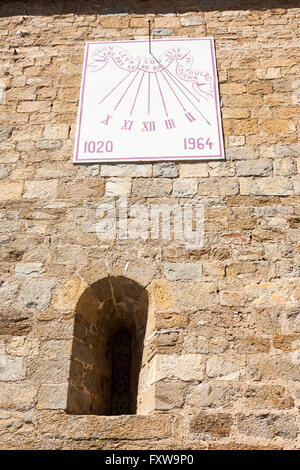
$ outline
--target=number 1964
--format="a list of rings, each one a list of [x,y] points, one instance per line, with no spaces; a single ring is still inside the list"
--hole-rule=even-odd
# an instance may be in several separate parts
[[[200,137],[198,138],[194,138],[190,137],[192,138],[184,138],[184,149],[187,150],[194,150],[196,149],[201,150],[205,148],[205,146],[209,147],[211,150],[214,142],[211,142],[210,138],[207,138],[206,142],[204,142],[204,138]]]

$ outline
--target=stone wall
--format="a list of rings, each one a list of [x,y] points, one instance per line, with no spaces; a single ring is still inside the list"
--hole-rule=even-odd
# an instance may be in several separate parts
[[[1,69],[0,74],[0,448],[117,449],[200,449],[299,448],[298,408],[300,403],[299,225],[300,161],[299,127],[300,121],[299,9],[296,2],[238,2],[196,1],[74,2],[0,2]],[[154,37],[215,37],[226,155],[224,162],[73,165],[72,157],[85,41],[145,38],[148,32],[148,18],[152,23]],[[149,293],[148,317],[138,398],[144,400],[137,415],[119,416],[74,415],[66,413],[74,326],[79,301],[89,286],[109,276],[130,278]],[[163,240],[115,240],[103,242],[96,235],[96,208],[101,203],[121,194],[127,196],[129,205],[138,202],[148,205],[155,203],[199,202],[204,205],[205,243],[201,249],[189,249],[178,242]]]

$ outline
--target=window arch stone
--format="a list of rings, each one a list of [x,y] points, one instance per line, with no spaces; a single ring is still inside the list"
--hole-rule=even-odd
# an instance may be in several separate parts
[[[139,377],[142,365],[143,350],[148,311],[148,295],[146,290],[137,282],[125,277],[115,277],[109,276],[94,283],[84,291],[78,301],[75,312],[72,351],[67,402],[67,412],[74,414],[94,414],[101,415],[124,414],[136,414],[140,398],[139,387]],[[127,357],[120,356],[122,349],[121,344],[116,345],[116,341],[121,341],[123,335],[123,345],[127,342]],[[120,373],[126,374],[126,367],[129,375],[127,382],[119,383]],[[123,403],[117,404],[117,394],[123,389]]]

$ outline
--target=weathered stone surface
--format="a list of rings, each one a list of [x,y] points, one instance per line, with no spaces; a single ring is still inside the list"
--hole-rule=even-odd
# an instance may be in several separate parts
[[[196,280],[192,281],[173,281],[172,286],[174,290],[173,293],[175,300],[174,305],[176,305],[176,308],[182,310],[200,308],[208,305],[214,302],[217,302],[216,290],[216,286],[211,282],[199,281]]]
[[[165,263],[163,269],[164,269],[164,273],[167,279],[172,281],[181,280],[198,279],[202,277],[202,266],[197,263]]]
[[[291,396],[289,396],[284,387],[277,385],[270,385],[272,386],[264,385],[266,386],[255,387],[257,386],[248,387],[245,394],[245,404],[247,408],[254,409],[272,408],[281,409],[288,409],[293,408],[294,402]]]
[[[157,383],[155,391],[155,408],[159,410],[163,410],[165,411],[173,409],[182,407],[184,400],[184,396],[185,384],[181,382],[175,381],[167,381],[163,380],[163,381]]]
[[[0,182],[0,201],[3,201],[17,199],[21,197],[23,190],[23,182],[17,182],[9,181],[7,182]]]
[[[193,179],[187,178],[182,178],[180,179],[175,181],[173,185],[173,196],[178,197],[189,197],[195,195],[197,192],[197,181]]]
[[[24,195],[23,197],[27,199],[44,198],[48,199],[55,198],[57,193],[57,181],[53,180],[53,181],[42,180],[40,181],[35,181],[25,182]]]
[[[9,139],[12,133],[13,129],[13,127],[9,126],[5,126],[1,125],[0,128],[0,141],[4,141]]]
[[[208,164],[206,163],[200,162],[198,163],[184,163],[179,165],[179,174],[180,178],[192,178],[199,177],[201,178],[210,176],[209,175],[208,168]]]
[[[35,405],[38,387],[28,382],[23,381],[21,382],[11,382],[7,383],[3,382],[0,382],[0,404],[1,408],[14,409],[23,410],[25,411],[31,408]],[[20,393],[20,389],[22,389],[22,393]]]
[[[9,340],[6,343],[6,349],[7,353],[12,355],[21,357],[33,355],[33,356],[38,354],[39,350],[40,341],[38,339],[27,337],[26,339],[22,336],[11,336]]]
[[[132,192],[133,196],[142,197],[159,197],[166,196],[171,193],[172,184],[170,180],[165,178],[158,179],[154,179],[148,178],[147,179],[141,178],[136,178],[133,182]]]
[[[221,336],[217,336],[209,337],[201,336],[201,332],[197,332],[190,334],[185,337],[184,344],[185,350],[188,352],[205,354],[212,353],[220,353],[225,351],[228,349],[229,343],[227,339]]]
[[[238,431],[243,434],[250,436],[262,437],[268,439],[272,439],[279,437],[286,439],[295,439],[297,435],[297,428],[295,416],[283,415],[274,415],[270,413],[264,413],[257,415],[244,415],[242,414],[238,416]]]
[[[194,16],[184,16],[180,18],[180,24],[183,26],[197,26],[202,25],[203,21],[203,17],[201,16],[196,15]]]
[[[31,330],[32,326],[32,317],[30,314],[18,313],[12,313],[8,314],[4,313],[1,313],[0,318],[0,335],[25,335]]]
[[[45,413],[41,415],[39,422],[39,427],[42,433],[51,436],[55,435],[59,437],[70,439],[89,439],[93,438],[102,439],[138,439],[142,438],[147,439],[162,439],[168,437],[172,434],[172,416],[168,415],[148,416],[118,416],[113,417],[97,416],[73,416],[62,414],[53,414]]]
[[[228,356],[224,355],[220,356],[216,355],[211,357],[207,360],[206,371],[208,377],[218,378],[220,380],[236,380],[241,378],[245,372],[245,367],[246,363],[244,358],[241,356]]]
[[[101,176],[105,176],[112,177],[116,176],[119,177],[148,177],[152,176],[152,169],[151,165],[145,164],[102,164],[101,167]]]
[[[35,280],[27,280],[21,285],[18,301],[19,306],[26,309],[33,310],[44,310],[49,306],[51,298],[51,293],[55,283],[51,280],[43,279],[37,279]]]
[[[154,302],[155,306],[157,310],[166,310],[171,307],[174,301],[173,293],[167,283],[164,279],[158,279],[153,281],[148,288],[150,295]]]
[[[204,377],[204,358],[199,354],[185,354],[181,355],[156,355],[152,363],[151,383],[157,382],[163,379],[178,379],[184,381],[202,381]]]
[[[66,408],[67,400],[68,383],[61,384],[42,384],[39,390],[38,396],[37,409],[46,409],[55,410],[59,409],[63,410]]]
[[[66,311],[70,310],[74,310],[78,301],[80,296],[87,287],[87,283],[78,277],[73,277],[75,278],[66,279],[61,287],[60,287],[55,296],[52,303],[52,307],[56,310],[62,310]]]
[[[231,408],[242,395],[242,392],[239,387],[224,383],[220,384],[212,381],[211,385],[205,384],[200,384],[195,387],[186,401],[192,407],[198,408],[202,407],[209,408]]]
[[[104,193],[104,182],[100,179],[86,178],[83,180],[75,180],[66,182],[61,184],[58,189],[58,197],[64,199],[68,199],[72,198],[77,199],[92,199],[101,197]]]
[[[26,374],[26,369],[23,363],[23,359],[20,357],[12,356],[5,352],[5,344],[0,340],[0,381],[15,381],[24,379]]]
[[[200,413],[191,419],[189,431],[189,439],[214,440],[220,438],[226,437],[230,434],[233,422],[232,416],[228,414],[224,413],[211,414],[205,413]]]
[[[48,340],[43,343],[40,348],[39,355],[35,357],[32,357],[31,361],[27,362],[27,367],[28,375],[33,383],[41,383],[45,382],[54,383],[61,382],[65,383],[68,382],[70,369],[71,341],[67,340]]]
[[[260,159],[258,160],[242,161],[238,161],[236,164],[237,175],[240,176],[269,176],[272,172],[272,165],[270,161],[265,159]]]
[[[188,323],[189,321],[188,314],[185,312],[158,312],[155,316],[155,324],[157,329],[166,328],[181,328],[185,327]]]
[[[293,194],[293,190],[291,182],[288,178],[282,177],[265,177],[267,178],[260,179],[240,178],[240,191],[241,195],[254,195],[261,196],[270,195],[274,195],[284,196]]]
[[[36,277],[41,275],[44,271],[43,264],[41,263],[28,263],[24,264],[20,264],[16,265],[15,270],[15,276],[16,278],[21,277]]]
[[[131,180],[127,178],[111,178],[106,181],[105,195],[108,196],[114,197],[115,196],[122,196],[129,195],[131,190]]]
[[[153,176],[156,177],[160,177],[173,178],[178,177],[178,170],[175,162],[161,162],[163,163],[158,163],[153,166]]]

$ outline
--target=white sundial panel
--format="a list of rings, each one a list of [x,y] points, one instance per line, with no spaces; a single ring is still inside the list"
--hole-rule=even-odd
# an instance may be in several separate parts
[[[224,152],[213,38],[191,39],[152,40],[150,50],[148,41],[92,42],[86,45],[74,157],[74,162],[110,162],[176,160],[224,159]]]

